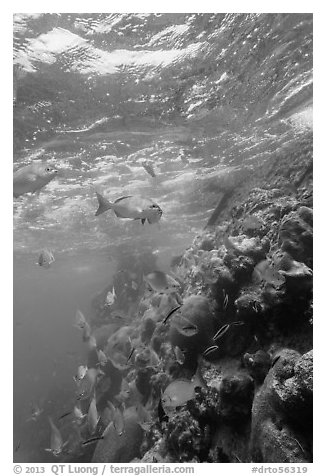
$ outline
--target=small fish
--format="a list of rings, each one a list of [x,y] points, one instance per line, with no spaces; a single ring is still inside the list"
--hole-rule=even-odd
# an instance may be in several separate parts
[[[126,393],[129,394],[130,392],[129,383],[125,380],[127,379],[123,378],[121,384],[121,391]]]
[[[37,421],[37,420],[43,412],[45,410],[38,408],[40,407],[36,404],[34,403],[30,406],[32,407],[31,412],[31,416],[25,420],[27,421],[25,422],[32,421]]]
[[[183,365],[185,361],[185,355],[184,351],[182,351],[177,345],[174,349],[175,357],[176,357],[176,361],[181,365]]]
[[[213,337],[214,342],[215,341],[220,338],[229,330],[230,326],[230,324],[225,324],[219,329]]]
[[[116,358],[108,358],[108,359],[114,368],[122,372],[123,371],[130,369],[131,366],[126,364],[127,363],[121,363],[116,360]],[[125,357],[124,358],[125,360]]]
[[[137,290],[138,288],[138,287],[137,283],[133,280],[132,279],[131,286],[133,290]]]
[[[128,318],[127,314],[122,310],[115,310],[110,313],[110,318],[122,320],[127,320]]]
[[[97,345],[96,338],[92,335],[91,335],[86,342],[89,349],[90,350],[96,349]]]
[[[108,357],[106,355],[102,350],[98,350],[97,352],[98,360],[99,360],[98,364],[102,366],[105,366],[108,361]]]
[[[77,327],[82,330],[86,326],[87,322],[85,317],[83,313],[79,310],[77,310],[76,313],[75,317],[75,321],[74,326]]]
[[[280,358],[282,356],[279,355],[275,357],[272,362],[271,367],[273,367]]]
[[[91,329],[90,325],[86,322],[82,330],[83,331],[82,336],[82,338],[83,342],[88,342],[91,337]]]
[[[227,307],[228,303],[228,295],[223,288],[224,297],[223,306],[224,311]]]
[[[120,409],[115,407],[108,399],[107,403],[111,412],[112,416],[113,426],[120,437],[123,434],[124,430],[124,418],[122,413]],[[106,435],[104,435],[105,431],[102,436],[104,436]]]
[[[46,448],[45,451],[51,452],[54,456],[59,456],[62,452],[64,447],[68,442],[63,443],[63,440],[60,432],[54,423],[51,417],[49,417],[49,421],[51,429],[51,431],[50,448]]]
[[[112,209],[118,218],[128,218],[136,220],[140,219],[143,225],[147,219],[149,224],[157,223],[161,218],[163,212],[159,205],[149,199],[138,196],[127,196],[121,197],[114,202],[115,203],[109,201],[96,191],[99,206],[95,214],[97,216],[110,209]]]
[[[84,400],[89,398],[92,394],[96,384],[100,377],[104,375],[104,374],[101,370],[93,368],[89,368],[85,376],[79,383],[77,393],[77,400]]]
[[[242,321],[233,321],[235,322],[231,322],[230,325],[235,326],[240,326],[244,325],[244,322]]]
[[[135,351],[135,347],[132,347],[132,348],[128,356],[126,363],[127,364],[130,360]]]
[[[75,419],[74,421],[78,424],[81,424],[87,416],[87,414],[83,414],[80,408],[76,405],[75,404],[73,411],[73,412]]]
[[[90,434],[94,434],[96,430],[100,418],[97,411],[95,393],[94,394],[90,404],[87,416],[87,423]]]
[[[28,165],[17,170],[13,175],[13,195],[16,199],[21,195],[28,193],[34,193],[42,189],[46,185],[53,179],[54,179],[58,172],[58,170],[45,163],[41,161],[35,161]]]
[[[203,352],[202,356],[203,355],[205,357],[210,355],[220,348],[216,345],[214,345],[209,347]]]
[[[85,376],[88,370],[88,367],[86,366],[80,365],[77,370],[77,372],[76,376],[73,377],[73,380],[77,383],[79,383]]]
[[[168,293],[174,293],[180,288],[180,284],[173,278],[167,274],[161,271],[156,270],[150,273],[144,277],[144,281],[149,285],[152,290],[161,294]]]
[[[166,324],[167,320],[171,317],[173,313],[177,311],[177,310],[181,308],[181,305],[177,305],[179,306],[174,307],[166,316],[163,321],[163,324]]]
[[[151,348],[149,348],[150,356],[149,366],[147,367],[156,368],[157,368],[161,366],[162,364],[162,360],[155,351]]]
[[[179,326],[180,325],[175,326],[180,334],[182,334],[188,337],[190,337],[196,335],[198,332],[198,328],[196,325],[190,324],[185,325]]]
[[[116,295],[114,285],[111,291],[108,292],[105,300],[105,304],[108,306],[109,306],[113,305],[116,299]]]
[[[149,413],[141,403],[136,404],[136,410],[139,424],[143,430],[148,431],[151,427],[151,417]]]
[[[148,173],[150,175],[154,178],[156,177],[156,175],[154,169],[152,165],[149,161],[142,161],[142,163],[141,163],[143,167]]]
[[[16,446],[14,451],[17,452],[19,449],[21,445],[21,440],[19,440]]]
[[[69,416],[72,412],[73,411],[68,411],[70,412],[67,412],[62,415],[57,419],[60,420],[66,417],[67,416]]]
[[[86,446],[99,440],[103,440],[104,438],[104,436],[97,436],[99,437],[94,437],[87,440],[82,443],[83,446]]]
[[[48,249],[43,249],[40,254],[38,260],[38,265],[45,268],[45,269],[49,269],[51,264],[55,261],[53,253]]]

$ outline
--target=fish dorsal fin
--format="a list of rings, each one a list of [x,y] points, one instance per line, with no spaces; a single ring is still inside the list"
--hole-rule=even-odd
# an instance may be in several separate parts
[[[131,198],[133,196],[125,196],[121,197],[117,199],[116,199],[114,203],[118,203],[122,200],[127,198]]]

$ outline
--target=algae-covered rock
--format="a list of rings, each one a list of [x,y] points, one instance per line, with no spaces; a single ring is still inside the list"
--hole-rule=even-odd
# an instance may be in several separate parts
[[[274,364],[267,375],[263,384],[255,396],[252,408],[252,422],[250,448],[252,459],[256,462],[276,462],[291,463],[311,461],[310,445],[311,439],[311,432],[309,427],[311,423],[312,399],[312,354],[308,353],[301,357],[299,353],[290,349],[283,349],[274,357]]]
[[[253,354],[245,353],[243,357],[243,362],[249,373],[257,384],[261,384],[265,378],[268,372],[271,365],[271,359],[270,355],[266,352],[262,350],[258,350]]]
[[[290,213],[283,218],[281,223],[279,235],[279,240],[282,250],[287,251],[295,260],[306,263],[310,268],[312,264],[313,238],[312,219],[312,210],[307,207],[301,207],[297,210]]]
[[[98,442],[91,461],[93,463],[129,463],[132,459],[140,457],[140,448],[142,441],[144,431],[138,423],[138,418],[133,408],[129,408],[124,413],[124,420],[125,424],[124,431],[120,437],[112,425],[111,425],[105,439]]]
[[[219,414],[223,420],[231,422],[248,418],[251,412],[251,408],[254,395],[254,381],[248,374],[241,372],[237,374],[224,377],[222,380],[220,388],[220,401]]]

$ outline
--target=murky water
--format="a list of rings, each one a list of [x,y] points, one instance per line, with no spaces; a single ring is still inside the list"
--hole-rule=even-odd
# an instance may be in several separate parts
[[[299,139],[311,137],[312,121],[312,15],[286,14],[277,15],[145,14],[16,14],[14,20],[14,170],[42,157],[60,168],[60,176],[45,187],[39,195],[23,196],[14,201],[14,448],[21,443],[14,455],[15,461],[52,461],[53,457],[43,450],[49,443],[48,416],[58,417],[73,405],[75,388],[72,378],[78,365],[87,358],[80,336],[73,324],[76,309],[80,309],[90,318],[96,319],[98,308],[91,304],[96,294],[112,284],[116,271],[126,266],[140,274],[151,266],[168,271],[171,259],[181,253],[204,226],[215,207],[218,193],[232,189],[290,146],[294,148]],[[160,226],[119,219],[111,212],[95,217],[97,206],[95,188],[111,199],[136,194],[152,198],[164,210]],[[45,247],[52,249],[56,259],[49,269],[43,269],[36,264],[40,250]],[[37,421],[28,421],[31,402],[37,403],[43,411]],[[153,179],[140,164],[143,159],[151,160],[157,176]],[[69,437],[69,424],[62,424],[65,440]]]

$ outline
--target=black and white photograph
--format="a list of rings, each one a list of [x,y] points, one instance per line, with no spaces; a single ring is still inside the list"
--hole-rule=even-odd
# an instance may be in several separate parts
[[[157,467],[171,463],[182,473],[199,463],[270,464],[290,465],[305,474],[313,460],[313,23],[314,13],[235,13],[130,13],[118,13],[26,13],[17,10],[12,14],[13,82],[13,147],[6,160],[13,158],[13,263],[13,366],[12,463],[45,465],[78,464],[79,471],[100,463],[150,464]],[[55,11],[56,5],[42,5],[45,10]],[[135,2],[134,11],[144,11]]]

